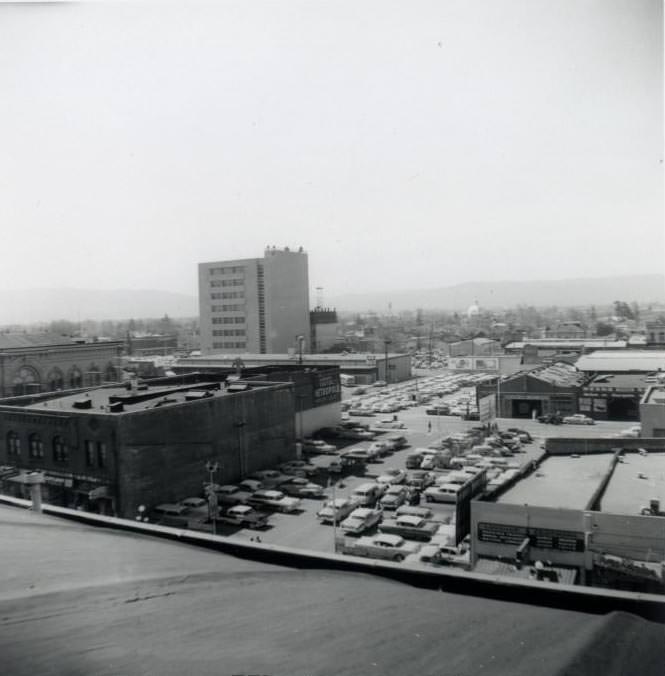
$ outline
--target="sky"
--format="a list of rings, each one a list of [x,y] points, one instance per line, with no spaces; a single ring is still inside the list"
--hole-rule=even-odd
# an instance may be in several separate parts
[[[663,167],[663,3],[653,0],[443,0],[435,1],[246,1],[208,3],[48,3],[0,5],[0,219],[5,242],[0,289],[50,288],[159,289],[197,295],[197,262],[261,256],[266,245],[304,247],[309,254],[310,287],[323,287],[325,296],[366,291],[439,287],[470,281],[531,280],[663,272],[665,257]]]

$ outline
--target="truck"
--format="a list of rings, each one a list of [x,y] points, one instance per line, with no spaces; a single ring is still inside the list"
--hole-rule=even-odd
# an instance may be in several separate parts
[[[403,561],[407,556],[415,554],[421,545],[405,541],[401,536],[380,533],[374,536],[367,536],[361,537],[355,540],[345,540],[342,550],[343,554],[350,554],[356,556],[366,557],[397,562]]]

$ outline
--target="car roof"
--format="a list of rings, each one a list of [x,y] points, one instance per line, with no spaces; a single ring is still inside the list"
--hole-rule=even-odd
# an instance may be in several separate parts
[[[381,533],[374,538],[374,542],[384,542],[393,546],[396,546],[402,543],[404,540],[401,536],[392,534]]]
[[[403,523],[410,526],[420,526],[423,520],[423,517],[410,514],[399,514],[396,520],[400,523]]]

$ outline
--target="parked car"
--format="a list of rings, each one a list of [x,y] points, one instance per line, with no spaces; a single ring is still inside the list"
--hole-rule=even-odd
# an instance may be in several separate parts
[[[404,505],[397,508],[396,512],[396,516],[410,515],[419,517],[423,519],[431,520],[433,516],[433,513],[431,509],[427,507],[414,506],[408,505]]]
[[[302,443],[302,447],[303,453],[316,454],[335,454],[337,451],[337,447],[322,440],[316,439],[305,439]]]
[[[594,424],[594,420],[586,415],[580,414],[574,414],[574,415],[563,417],[563,424],[573,424],[592,425]]]
[[[247,505],[237,505],[229,508],[218,520],[247,528],[256,529],[266,527],[268,523],[269,515],[258,511],[252,507]]]
[[[434,477],[431,472],[424,470],[413,470],[407,474],[406,480],[406,484],[411,487],[418,490],[423,490],[434,483]]]
[[[460,487],[458,484],[445,483],[440,485],[436,484],[427,488],[422,494],[427,502],[457,503],[457,497]]]
[[[321,498],[325,492],[321,485],[307,481],[307,479],[298,477],[293,477],[288,481],[280,485],[280,490],[291,496],[307,498]]]
[[[248,492],[253,493],[263,488],[262,482],[257,480],[251,479],[245,479],[238,483],[238,486],[240,489]]]
[[[358,507],[351,512],[348,517],[341,522],[341,528],[345,533],[360,534],[371,528],[380,522],[382,515],[381,510],[374,509],[363,507]]]
[[[358,504],[352,500],[345,498],[336,498],[334,502],[331,500],[325,503],[322,509],[317,512],[317,517],[321,523],[332,523],[334,519],[338,524],[347,517],[347,516],[357,508]]]
[[[465,567],[469,566],[469,556],[462,553],[457,547],[443,546],[435,544],[424,544],[418,552],[408,556],[405,560],[405,564],[414,565],[422,565],[432,567],[452,566]]]
[[[150,519],[152,521],[163,525],[181,528],[186,528],[188,525],[189,508],[181,504],[163,503],[153,508]]]
[[[248,504],[259,507],[264,507],[287,513],[293,512],[300,509],[301,505],[300,499],[293,497],[286,496],[283,492],[269,489],[263,489],[255,492],[248,500]]]
[[[253,491],[244,490],[236,485],[223,485],[216,488],[215,493],[217,497],[217,500],[220,505],[230,505],[245,504]]]
[[[208,501],[202,498],[198,497],[189,497],[181,500],[179,504],[183,505],[191,509],[200,509],[208,506]]]
[[[381,532],[399,535],[404,538],[429,541],[433,535],[438,531],[439,524],[414,515],[403,515],[398,515],[393,519],[387,519],[382,522],[379,528]]]
[[[558,415],[552,414],[546,414],[544,415],[538,416],[537,420],[542,423],[549,424],[562,424],[562,417]]]
[[[284,482],[289,481],[290,477],[277,470],[262,470],[253,473],[248,477],[253,480],[260,481],[263,488],[272,488],[277,487]]]
[[[294,460],[282,464],[278,467],[286,476],[310,476],[316,474],[318,470],[317,466],[306,461],[302,460]]]
[[[404,429],[406,426],[404,422],[400,421],[393,420],[392,418],[386,418],[381,420],[376,423],[376,427],[387,429]]]
[[[386,455],[392,450],[389,445],[384,441],[376,441],[368,446],[368,452],[376,456],[377,457],[381,457]]]
[[[393,484],[400,484],[404,482],[406,478],[406,471],[401,469],[393,468],[389,468],[382,473],[377,479],[377,483],[384,484],[382,483]]]
[[[508,428],[508,432],[515,434],[520,440],[523,443],[529,443],[533,442],[532,436],[526,431],[519,428]]]
[[[380,499],[379,504],[384,510],[395,510],[407,501],[409,497],[409,491],[407,487],[403,485],[395,484],[389,487],[388,489]]]
[[[362,537],[353,542],[345,542],[343,550],[345,553],[353,555],[380,559],[384,559],[396,562],[401,562],[408,556],[415,553],[419,547],[416,543],[408,542],[398,536],[387,534],[377,534],[379,535]]]

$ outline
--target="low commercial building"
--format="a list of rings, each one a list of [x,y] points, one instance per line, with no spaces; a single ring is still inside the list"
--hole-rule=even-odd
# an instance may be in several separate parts
[[[299,354],[295,352],[287,354],[252,354],[193,356],[179,359],[176,364],[176,371],[183,366],[202,371],[232,367],[236,364],[241,364],[247,368],[277,367],[282,366],[289,368],[296,366],[300,368],[314,368],[337,367],[342,374],[354,375],[358,384],[371,384],[379,380],[390,382],[399,382],[411,378],[411,358],[409,354],[393,353],[371,353],[363,354],[353,353],[331,354]]]
[[[665,446],[654,439],[548,439],[545,459],[503,493],[495,494],[491,500],[474,500],[471,507],[472,561],[474,565],[480,559],[501,559],[518,569],[535,563],[577,571],[577,580],[584,584],[661,593],[665,592],[663,564],[665,560],[665,519],[656,515],[665,498],[665,484],[661,478],[665,469]]]
[[[0,406],[0,491],[27,498],[29,471],[45,472],[45,499],[52,503],[131,518],[135,516],[140,505],[148,507],[201,494],[203,483],[208,477],[205,467],[208,461],[220,463],[215,482],[230,483],[250,473],[295,458],[295,405],[294,386],[288,383],[240,381],[232,384],[194,374],[131,387],[105,387],[67,395],[41,395]]]
[[[311,329],[310,344],[311,348],[309,351],[313,353],[324,352],[344,342],[343,336],[340,333],[340,326],[336,311],[333,309],[317,307],[310,312],[310,325]]]
[[[552,413],[558,413],[563,416],[576,413],[578,409],[578,394],[586,378],[571,365],[564,363],[558,363],[553,365],[525,370],[501,379],[500,383],[493,381],[482,383],[477,387],[477,396],[479,400],[488,395],[495,395],[498,401],[497,412],[498,417],[529,418]]]

